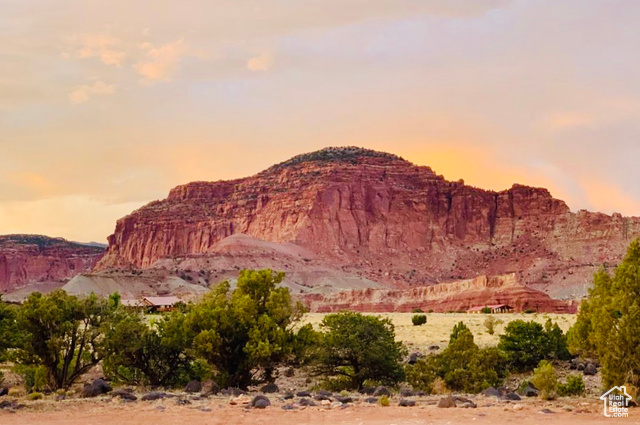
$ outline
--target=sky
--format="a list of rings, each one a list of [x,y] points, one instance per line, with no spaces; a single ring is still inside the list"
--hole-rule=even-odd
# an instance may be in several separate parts
[[[464,179],[467,184],[494,190],[506,190],[515,183],[547,187],[555,197],[565,200],[570,208],[640,216],[640,49],[640,2],[634,0],[55,0],[0,0],[0,233],[37,233],[77,240],[105,242],[117,219],[153,200],[165,198],[172,187],[192,181],[236,178],[254,174],[291,156],[329,146],[355,145],[395,153],[417,164],[429,166],[450,180]]]

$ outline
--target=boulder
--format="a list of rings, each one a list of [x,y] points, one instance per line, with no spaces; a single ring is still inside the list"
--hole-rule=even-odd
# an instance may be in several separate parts
[[[301,406],[316,406],[316,403],[312,400],[308,398],[303,398],[305,397],[298,399],[298,404]]]
[[[379,399],[376,397],[369,397],[365,399],[364,400],[365,403],[373,404],[377,404]]]
[[[373,395],[377,397],[384,396],[391,396],[391,392],[387,387],[383,386],[378,386],[373,394]]]
[[[415,394],[413,390],[407,388],[400,390],[400,395],[403,397],[413,397]]]
[[[376,387],[372,387],[364,386],[366,387],[362,387],[359,391],[359,393],[367,395],[373,395],[376,389],[374,388]]]
[[[142,396],[141,399],[143,401],[153,401],[166,398],[167,394],[163,392],[156,391],[152,391]]]
[[[585,365],[583,373],[585,375],[595,375],[597,372],[597,368],[595,364],[590,362]]]
[[[120,389],[122,390],[116,390],[111,392],[111,394],[114,398],[118,397],[124,400],[131,401],[136,401],[138,397],[134,395],[132,390],[124,390]]]
[[[489,397],[498,397],[502,396],[503,393],[499,390],[493,387],[490,387],[481,392],[483,395]]]
[[[416,402],[413,400],[401,399],[398,405],[402,407],[410,407],[415,406]]]
[[[506,400],[510,400],[515,401],[521,400],[521,397],[517,394],[514,392],[506,392],[502,397],[502,399]]]
[[[304,390],[302,391],[298,391],[296,394],[296,396],[301,397],[310,397],[311,395],[312,394],[308,391]]]
[[[449,408],[456,407],[456,404],[453,397],[452,396],[448,396],[440,399],[437,405],[437,407],[442,408]]]
[[[256,395],[251,402],[251,406],[255,408],[262,409],[263,409],[271,405],[270,401],[266,396],[262,395]]]
[[[94,380],[91,384],[85,384],[85,385],[82,391],[82,397],[95,397],[112,391],[112,388],[107,382],[100,378]]]
[[[288,391],[288,392],[285,393],[283,397],[284,400],[290,400],[294,398],[294,394],[293,393]]]
[[[278,393],[279,391],[279,387],[274,383],[268,383],[260,388],[260,392],[267,394],[268,393]]]
[[[349,396],[337,396],[336,395],[335,400],[343,404],[351,403],[353,402],[353,398]]]
[[[205,396],[215,395],[219,393],[220,389],[216,382],[212,380],[207,380],[202,382],[201,387],[201,394]]]
[[[183,391],[189,393],[196,393],[201,392],[202,386],[201,382],[196,380],[192,380],[194,381],[191,381],[185,386]]]

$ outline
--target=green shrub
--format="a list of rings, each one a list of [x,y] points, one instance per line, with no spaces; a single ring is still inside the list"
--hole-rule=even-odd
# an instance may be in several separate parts
[[[33,401],[35,400],[39,400],[43,398],[43,394],[39,392],[33,392],[28,395],[28,399]]]
[[[603,387],[607,388],[625,383],[627,387],[640,388],[640,358],[637,353],[640,342],[640,282],[638,271],[640,267],[640,242],[636,239],[629,246],[625,257],[612,275],[603,268],[593,276],[593,286],[590,290],[588,298],[581,303],[576,323],[568,333],[571,351],[586,357],[597,357],[601,365]]]
[[[486,306],[484,307],[479,311],[483,314],[491,314],[492,312],[491,308]]]
[[[541,360],[548,359],[555,359],[566,360],[571,357],[567,347],[566,337],[558,325],[548,320],[544,327],[540,324],[534,321],[526,322],[522,320],[516,320],[511,322],[506,326],[504,334],[500,336],[500,341],[497,347],[506,354],[511,368],[518,371],[527,371],[533,369]]]
[[[558,385],[558,394],[561,396],[582,396],[585,392],[585,384],[582,376],[578,375],[568,375],[565,383],[563,385],[562,383]]]
[[[47,368],[43,366],[23,365],[16,365],[13,370],[23,378],[25,390],[29,393],[32,392],[40,392],[49,388],[49,377]]]
[[[484,324],[485,328],[486,328],[489,335],[494,335],[495,331],[495,326],[499,325],[499,324],[503,323],[503,321],[499,319],[497,319],[493,316],[489,316],[485,319]]]
[[[458,324],[452,334],[452,341],[446,349],[440,354],[428,356],[419,360],[413,365],[408,365],[406,369],[407,381],[416,389],[431,393],[435,391],[436,382],[441,379],[449,390],[470,393],[477,393],[491,386],[500,386],[506,374],[506,359],[503,353],[495,348],[480,349],[474,342],[472,333],[462,324]]]
[[[537,311],[533,309],[526,309],[522,312],[525,314],[533,314],[537,313]]]
[[[325,330],[316,351],[312,373],[317,376],[323,376],[331,380],[347,378],[351,380],[350,386],[341,389],[360,389],[366,380],[375,380],[385,385],[393,385],[405,379],[404,371],[400,362],[406,353],[404,346],[395,340],[394,327],[391,320],[352,312],[344,312],[325,316],[320,326]]]
[[[384,395],[382,396],[381,396],[378,402],[379,405],[382,406],[389,406],[390,402],[388,396]]]
[[[470,331],[468,327],[462,321],[454,325],[454,326],[450,335],[450,339],[449,344],[452,344],[458,337],[461,333],[466,333],[466,332],[470,333]]]
[[[420,308],[415,308],[411,311],[414,313],[424,313],[424,311]]]
[[[531,382],[539,391],[540,397],[545,400],[550,400],[556,397],[558,385],[557,376],[555,369],[550,361],[542,360],[539,365],[534,371],[533,375],[531,378]]]
[[[427,323],[427,316],[423,314],[417,314],[413,316],[412,317],[412,322],[414,326],[419,326]]]

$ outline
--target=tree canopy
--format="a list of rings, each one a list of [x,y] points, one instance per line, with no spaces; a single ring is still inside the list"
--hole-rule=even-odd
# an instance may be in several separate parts
[[[640,388],[640,355],[638,351],[640,344],[640,243],[636,239],[629,246],[625,257],[612,276],[603,269],[599,270],[594,276],[594,284],[587,299],[582,302],[576,323],[568,332],[569,348],[576,354],[598,356],[603,376],[603,385],[608,388],[614,385],[630,384]]]

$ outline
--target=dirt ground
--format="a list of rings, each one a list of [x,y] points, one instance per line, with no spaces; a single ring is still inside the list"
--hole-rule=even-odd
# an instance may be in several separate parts
[[[271,425],[306,424],[403,425],[436,424],[448,425],[463,424],[505,424],[516,423],[520,425],[546,424],[583,425],[602,423],[604,419],[599,401],[592,399],[567,399],[550,402],[527,400],[519,402],[506,402],[480,396],[476,400],[478,408],[473,409],[453,408],[445,409],[436,407],[432,401],[418,399],[415,407],[399,407],[394,399],[389,407],[356,403],[345,408],[309,407],[288,412],[282,409],[282,402],[276,400],[272,406],[262,410],[230,405],[228,399],[201,400],[186,406],[177,406],[175,400],[127,403],[105,400],[98,401],[74,400],[56,402],[44,400],[30,403],[25,407],[14,412],[0,411],[0,424],[23,425],[47,424],[56,425],[140,425],[144,424],[163,425],[185,424],[190,425],[232,424]],[[640,424],[640,409],[632,409],[629,418],[617,420],[625,423]],[[552,413],[540,413],[546,408]]]

